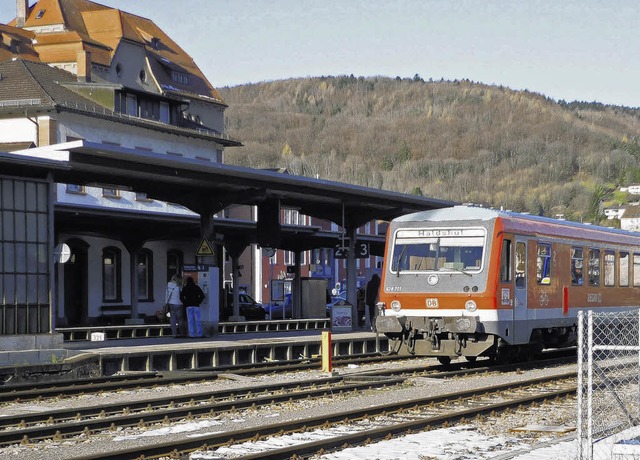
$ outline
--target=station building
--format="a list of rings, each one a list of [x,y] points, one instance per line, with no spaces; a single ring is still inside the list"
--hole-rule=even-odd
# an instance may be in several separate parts
[[[226,147],[242,145],[224,134],[224,101],[187,54],[150,20],[84,0],[39,1],[30,7],[27,0],[17,0],[16,19],[9,25],[0,27],[3,39],[0,69],[0,151],[16,151],[68,142],[81,139],[126,148],[164,153],[177,158],[190,158],[212,163],[222,163]],[[171,236],[171,226],[162,223],[178,218],[199,220],[198,214],[170,202],[151,200],[134,190],[124,190],[112,184],[79,185],[57,183],[53,192],[56,227],[55,244],[66,243],[71,249],[71,262],[57,267],[55,323],[60,326],[92,323],[126,310],[132,303],[132,287],[137,290],[138,315],[152,315],[164,301],[167,278],[195,260],[198,233],[180,237]],[[167,231],[154,233],[149,241],[135,231],[123,232],[108,224],[101,230],[76,228],[68,217],[84,215],[89,219],[97,213],[108,215],[114,220],[126,213],[146,214]],[[137,271],[137,286],[127,285],[133,270]]]
[[[82,141],[103,146],[108,152],[146,152],[165,155],[169,160],[195,162],[207,167],[224,163],[224,149],[243,145],[224,133],[225,102],[186,52],[150,20],[86,0],[41,0],[30,6],[28,0],[16,0],[16,20],[0,28],[0,152],[18,152],[23,155],[50,147]],[[4,320],[0,334],[45,333],[57,327],[94,324],[123,313],[133,320],[150,317],[164,304],[167,279],[185,266],[199,263],[196,253],[203,236],[202,228],[213,228],[211,220],[226,221],[229,228],[238,228],[258,221],[258,205],[246,206],[237,197],[221,196],[218,208],[189,199],[190,208],[158,190],[152,198],[134,184],[124,186],[116,180],[49,184],[44,176],[34,182],[4,175],[1,182],[3,271],[0,277]],[[258,301],[270,301],[272,279],[291,280],[289,266],[298,265],[296,276],[324,276],[332,286],[346,279],[347,262],[333,258],[333,243],[317,249],[264,251],[267,241],[253,241],[248,245],[220,245],[212,262],[222,268],[221,283],[246,287]],[[278,208],[278,218],[283,227],[310,228],[340,234],[339,219],[317,219],[292,208]],[[64,242],[72,249],[68,263],[49,266],[47,255]],[[373,255],[355,262],[357,279],[379,266],[381,260]],[[372,215],[371,222],[357,227],[379,237],[385,230]],[[206,234],[217,245],[218,233]],[[127,169],[126,156],[122,156],[121,167]]]

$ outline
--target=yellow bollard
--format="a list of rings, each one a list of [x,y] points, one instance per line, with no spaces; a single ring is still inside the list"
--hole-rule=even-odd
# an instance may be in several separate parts
[[[332,373],[332,358],[331,335],[331,331],[323,331],[322,333],[321,356],[322,354],[322,372]]]

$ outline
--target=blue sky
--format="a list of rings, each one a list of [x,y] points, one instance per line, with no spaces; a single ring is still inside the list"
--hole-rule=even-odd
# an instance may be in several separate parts
[[[640,3],[635,1],[557,0],[540,1],[534,0],[322,0],[102,0],[101,3],[152,19],[189,53],[214,85],[218,87],[294,77],[333,75],[412,77],[417,74],[426,79],[464,79],[541,93],[554,99],[595,101],[640,108],[640,40],[638,36],[640,21]],[[6,22],[15,16],[13,0],[3,0],[0,21]]]

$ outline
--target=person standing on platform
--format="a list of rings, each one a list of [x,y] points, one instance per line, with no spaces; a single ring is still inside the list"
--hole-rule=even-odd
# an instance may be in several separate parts
[[[380,280],[379,275],[374,273],[371,279],[366,286],[365,299],[367,307],[368,307],[366,313],[368,316],[367,320],[371,326],[371,330],[375,330],[375,314],[376,304],[378,300],[378,296],[380,284]]]
[[[184,335],[185,321],[184,308],[181,301],[181,291],[182,279],[180,275],[175,274],[167,284],[166,302],[169,306],[169,314],[172,334],[174,338],[178,337],[180,335]]]
[[[186,308],[189,337],[203,337],[201,318],[200,305],[205,297],[204,293],[199,286],[195,284],[192,277],[188,277],[180,295],[180,299],[181,299]]]
[[[365,287],[362,287],[357,290],[357,323],[358,327],[364,327],[366,323],[365,302]]]

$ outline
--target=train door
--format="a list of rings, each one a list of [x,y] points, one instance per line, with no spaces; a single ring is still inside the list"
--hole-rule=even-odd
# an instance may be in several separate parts
[[[527,279],[528,275],[527,270],[527,243],[525,239],[516,237],[514,257],[514,269],[515,273],[514,280],[513,328],[513,339],[515,343],[527,342],[529,339],[528,335],[529,331],[522,323],[527,321]]]

